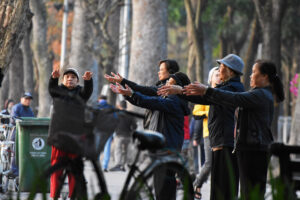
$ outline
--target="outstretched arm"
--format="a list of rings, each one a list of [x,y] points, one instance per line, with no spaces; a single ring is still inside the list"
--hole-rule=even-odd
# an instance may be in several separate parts
[[[111,72],[111,75],[109,75],[105,74],[104,77],[106,79],[111,83],[118,83],[122,85],[123,86],[127,85],[133,90],[141,93],[145,95],[152,96],[157,96],[157,89],[156,87],[148,86],[143,86],[136,84],[136,83],[122,77],[119,73],[115,74],[116,73]]]

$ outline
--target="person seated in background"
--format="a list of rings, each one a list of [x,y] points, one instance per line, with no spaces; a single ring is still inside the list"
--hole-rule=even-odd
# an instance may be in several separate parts
[[[114,138],[115,142],[115,148],[114,152],[115,160],[115,165],[114,167],[109,170],[111,171],[125,171],[125,165],[127,162],[127,158],[128,148],[131,141],[132,134],[137,127],[136,119],[128,114],[122,112],[118,114],[118,124],[116,129],[115,132],[116,133]],[[122,100],[117,107],[118,108],[122,110],[126,110],[127,106],[125,100]]]
[[[31,94],[32,93],[26,92],[21,96],[20,103],[17,104],[12,107],[12,111],[11,114],[13,121],[12,123],[15,124],[15,119],[22,117],[34,117],[34,114],[31,108],[30,109],[30,105],[33,99],[33,98]],[[9,174],[13,176],[18,176],[19,174],[19,169],[17,165],[15,160],[15,156],[14,155],[11,165],[11,169]],[[16,134],[16,130],[14,130],[11,136],[10,140],[15,142]]]
[[[4,108],[0,113],[2,114],[9,115],[10,115],[12,110],[13,105],[14,107],[14,101],[12,99],[8,99],[5,101]],[[7,124],[11,123],[10,120],[11,119],[3,118],[1,120],[2,125],[3,124]]]

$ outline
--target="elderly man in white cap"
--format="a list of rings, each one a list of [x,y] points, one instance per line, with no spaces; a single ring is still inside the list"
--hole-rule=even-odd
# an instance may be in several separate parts
[[[238,172],[236,155],[232,153],[234,149],[235,112],[236,108],[225,106],[227,105],[219,105],[204,96],[200,96],[199,90],[200,84],[196,82],[189,85],[184,88],[169,86],[165,86],[159,89],[158,93],[162,95],[171,94],[183,94],[182,97],[194,103],[199,104],[210,105],[208,120],[209,134],[210,141],[213,153],[212,157],[211,180],[211,187],[210,200],[228,199],[236,199],[238,194]],[[215,87],[221,90],[225,90],[235,92],[244,92],[244,87],[240,81],[240,75],[242,75],[244,64],[241,58],[234,54],[230,54],[222,59],[218,60],[221,83]],[[198,189],[196,185],[195,198],[201,199],[200,194],[197,194]]]

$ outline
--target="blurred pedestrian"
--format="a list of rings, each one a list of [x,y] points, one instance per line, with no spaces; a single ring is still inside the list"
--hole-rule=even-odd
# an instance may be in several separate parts
[[[208,121],[209,106],[201,105],[196,105],[196,106],[200,107],[194,111],[199,115],[197,116],[202,116],[203,120],[203,136],[204,144],[205,162],[199,174],[198,174],[194,183],[196,196],[198,199],[202,199],[201,189],[204,182],[206,182],[211,171],[212,161],[212,154],[210,142],[209,138]],[[210,70],[208,78],[208,84],[213,88],[215,88],[219,83],[220,85],[219,71],[219,67],[215,67]]]
[[[137,124],[135,119],[131,116],[130,115],[123,112],[118,113],[118,124],[116,129],[115,132],[116,133],[114,138],[115,144],[114,154],[115,156],[115,166],[110,169],[110,171],[125,171],[125,164],[128,163],[127,157],[129,144],[130,144],[133,132],[137,127]],[[117,107],[118,108],[122,110],[126,110],[127,106],[125,100],[122,100]]]
[[[102,163],[102,168],[104,172],[108,172],[108,167],[111,155],[111,146],[114,136],[114,134],[112,134],[107,140],[104,147]],[[103,95],[100,95],[98,99],[98,108],[101,109],[114,108],[114,106],[110,105],[107,101],[107,96]],[[115,117],[117,118],[117,116],[115,113]]]
[[[1,114],[8,115],[10,115],[12,110],[13,105],[14,107],[14,101],[12,99],[8,99],[5,101],[4,108],[1,112]],[[8,124],[10,123],[10,119],[6,118],[2,118],[1,121],[2,124]]]

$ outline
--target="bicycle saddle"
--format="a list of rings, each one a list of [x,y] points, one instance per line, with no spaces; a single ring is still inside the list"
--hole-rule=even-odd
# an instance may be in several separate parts
[[[136,130],[133,134],[133,140],[138,139],[139,143],[138,148],[141,150],[148,150],[153,151],[164,148],[165,146],[165,138],[161,133],[149,130]]]

